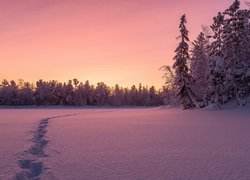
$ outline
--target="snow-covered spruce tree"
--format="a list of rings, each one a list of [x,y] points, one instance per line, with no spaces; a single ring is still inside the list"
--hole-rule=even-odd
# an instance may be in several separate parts
[[[213,42],[211,43],[210,50],[210,54],[208,55],[212,56],[213,55],[222,57],[223,56],[222,53],[221,48],[222,50],[222,36],[224,20],[224,16],[220,11],[217,16],[213,18],[213,24],[209,27],[211,28],[213,33],[214,33],[212,37],[213,38]]]
[[[226,87],[226,94],[229,98],[227,99],[236,98],[238,103],[243,105],[246,103],[245,99],[248,93],[248,89],[249,85],[247,81],[248,77],[249,61],[250,38],[249,37],[249,10],[240,10],[240,4],[239,0],[235,0],[231,6],[222,13],[226,16],[223,28],[222,39],[223,41],[222,52],[224,56],[225,66],[225,73],[226,75],[224,83],[224,87]]]
[[[187,62],[190,58],[189,53],[189,47],[187,42],[189,41],[188,34],[188,30],[187,30],[185,25],[187,21],[186,22],[186,17],[184,14],[181,18],[181,21],[179,27],[181,35],[180,34],[181,41],[175,51],[176,54],[174,58],[175,61],[173,65],[176,74],[174,84],[176,85],[177,89],[177,95],[181,102],[185,110],[186,109],[195,108],[195,103],[193,99],[194,94],[190,87],[189,83],[191,78],[188,71],[189,71],[187,64]]]
[[[208,105],[209,103],[213,103],[217,105],[219,107],[225,102],[227,98],[226,98],[223,84],[225,75],[224,70],[224,57],[221,49],[223,44],[222,40],[222,36],[224,20],[224,16],[220,11],[217,16],[213,18],[213,23],[211,26],[212,32],[213,30],[212,42],[210,46],[209,45],[208,62],[208,68],[207,85],[203,99],[204,105]]]
[[[191,56],[190,73],[192,77],[193,81],[191,81],[192,83],[192,88],[196,96],[196,101],[202,102],[206,87],[207,87],[208,64],[208,57],[207,52],[208,42],[204,35],[204,33],[200,33],[197,38],[192,44],[193,44],[193,48],[191,51]]]

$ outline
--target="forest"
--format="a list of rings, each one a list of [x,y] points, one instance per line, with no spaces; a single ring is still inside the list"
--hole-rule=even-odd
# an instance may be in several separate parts
[[[97,86],[91,85],[88,80],[84,83],[80,82],[76,79],[67,81],[67,83],[61,83],[54,80],[50,81],[45,81],[41,80],[37,81],[35,85],[25,81],[19,80],[17,84],[14,80],[9,82],[7,80],[3,80],[0,86],[0,105],[59,105],[78,106],[82,106],[86,105],[91,106],[102,106],[106,105],[113,106],[157,106],[163,104],[163,91],[158,90],[153,86],[149,88],[147,87],[143,87],[140,83],[138,87],[134,85],[130,88],[123,88],[116,84],[115,87],[108,87],[105,83],[101,82],[96,85]]]
[[[178,102],[182,104],[184,109],[204,107],[210,104],[214,104],[215,106],[220,108],[222,105],[230,101],[235,100],[238,104],[243,106],[247,103],[247,99],[250,93],[250,34],[249,23],[250,11],[247,9],[240,9],[240,0],[235,0],[231,6],[222,12],[218,12],[217,16],[213,17],[213,24],[209,27],[204,26],[203,30],[191,44],[191,48],[189,49],[190,42],[188,37],[189,33],[186,27],[187,20],[185,14],[181,17],[179,26],[180,32],[180,42],[175,51],[174,63],[172,68],[169,66],[164,66],[167,87],[169,87],[166,92],[170,96],[177,96]]]

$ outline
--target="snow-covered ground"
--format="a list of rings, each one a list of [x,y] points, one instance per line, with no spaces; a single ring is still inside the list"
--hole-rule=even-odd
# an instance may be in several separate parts
[[[228,109],[222,110],[197,110],[185,111],[175,108],[171,109],[161,108],[139,109],[64,109],[0,109],[0,179],[43,179],[47,180],[54,179],[78,180],[83,179],[148,179],[152,180],[163,179],[220,179],[231,180],[250,179],[250,107]]]

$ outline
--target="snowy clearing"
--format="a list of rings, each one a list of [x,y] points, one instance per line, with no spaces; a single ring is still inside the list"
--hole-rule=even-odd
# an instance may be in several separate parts
[[[0,179],[67,179],[165,179],[233,179],[242,180],[250,178],[250,107],[228,109],[222,110],[205,110],[183,111],[179,109],[169,109],[161,107],[146,109],[111,109],[107,108],[91,109],[4,109],[0,109]]]

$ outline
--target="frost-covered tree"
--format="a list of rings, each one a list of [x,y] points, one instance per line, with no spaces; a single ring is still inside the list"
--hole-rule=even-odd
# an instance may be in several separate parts
[[[174,89],[174,81],[175,75],[172,68],[170,66],[166,65],[164,66],[163,66],[159,69],[161,70],[165,71],[164,72],[163,78],[165,79],[165,88],[171,91],[172,90]]]
[[[216,17],[213,18],[213,23],[210,27],[214,34],[213,33],[212,39],[213,37],[213,42],[211,43],[210,50],[210,56],[215,55],[213,56],[218,56],[222,57],[222,51],[221,51],[223,43],[222,42],[223,25],[224,23],[224,15],[220,12],[219,12]]]
[[[13,80],[8,83],[7,79],[6,81],[5,79],[2,83],[3,87],[3,99],[4,105],[18,105],[18,87],[15,81],[13,81]]]
[[[23,80],[19,80],[18,87],[18,105],[33,105],[34,102],[32,98],[33,96],[33,90],[31,84],[28,82],[24,82]]]
[[[219,107],[226,101],[224,88],[223,83],[225,78],[224,67],[224,56],[222,52],[222,48],[223,44],[222,37],[224,21],[224,16],[220,11],[217,16],[213,18],[213,24],[211,25],[211,29],[213,33],[212,40],[212,41],[209,47],[208,58],[208,65],[207,70],[208,68],[207,85],[205,91],[203,100],[206,106],[210,103],[214,103]]]
[[[207,87],[205,90],[205,92],[203,101],[205,104],[203,105],[209,105],[207,104],[212,103],[214,104],[218,107],[220,108],[222,104],[224,104],[227,100],[226,96],[225,95],[224,80],[225,76],[224,71],[224,60],[222,57],[214,55],[213,55],[209,57],[208,62],[209,63],[208,68],[209,74],[208,72]]]
[[[84,87],[83,83],[78,81],[79,80],[73,79],[74,85],[75,87],[74,88],[73,99],[74,105],[81,106],[86,105],[86,102],[84,96]]]
[[[175,76],[174,69],[167,65],[160,67],[160,70],[163,70],[164,72],[163,78],[165,79],[165,84],[163,88],[162,88],[164,93],[163,95],[164,99],[164,103],[167,105],[174,105],[179,104],[179,102],[178,98],[175,97],[177,89],[175,83],[174,84]]]
[[[247,84],[248,73],[247,72],[249,68],[249,49],[250,45],[249,32],[249,10],[243,10],[239,9],[240,4],[239,0],[235,0],[229,8],[225,10],[224,14],[226,18],[225,19],[222,36],[223,44],[222,48],[222,52],[224,56],[225,66],[225,72],[226,76],[224,84],[226,85],[226,92],[229,99],[236,97],[239,104],[245,104],[245,98],[247,95],[247,91],[248,83]]]
[[[118,86],[120,85],[116,84],[112,92],[112,97],[111,95],[110,102],[111,104],[116,106],[120,106],[124,104],[124,98],[123,89]]]
[[[243,105],[247,102],[245,100],[249,93],[249,89],[250,75],[249,71],[250,66],[249,62],[250,56],[250,43],[249,14],[250,16],[249,10],[240,10],[240,0],[234,0],[233,4],[227,9],[222,13],[218,13],[218,15],[214,18],[214,22],[211,28],[214,34],[213,41],[210,46],[209,61],[208,86],[206,90],[204,101],[211,102],[219,105],[226,103],[232,98],[236,98],[238,103]]]
[[[179,97],[184,109],[194,108],[195,107],[195,103],[193,99],[194,94],[190,87],[190,79],[189,70],[187,65],[187,61],[190,59],[188,42],[189,42],[188,34],[188,30],[187,30],[185,25],[187,21],[186,22],[186,17],[187,16],[183,15],[180,20],[181,20],[179,27],[181,35],[180,34],[181,41],[175,51],[176,55],[174,57],[175,63],[174,61],[173,68],[175,69],[176,77],[175,75],[175,80],[174,82],[177,88],[177,96]]]
[[[0,87],[0,104],[2,105],[6,105],[6,104],[8,100],[8,90],[9,82],[5,79],[4,79],[1,84]]]
[[[60,102],[56,88],[57,86],[57,81],[51,80],[53,81],[48,82],[41,80],[40,80],[36,82],[36,87],[35,91],[33,95],[33,100],[34,100],[36,105],[58,105]]]
[[[203,98],[204,94],[207,87],[208,64],[208,56],[207,52],[208,42],[206,38],[205,37],[204,33],[200,33],[197,38],[192,44],[193,44],[193,47],[191,51],[191,56],[190,73],[192,77],[193,81],[191,81],[192,83],[192,88],[197,98],[195,99],[200,102],[204,99]]]
[[[101,82],[96,84],[98,85],[97,86],[94,92],[94,105],[107,105],[108,103],[108,98],[110,94],[109,88],[105,83]]]

